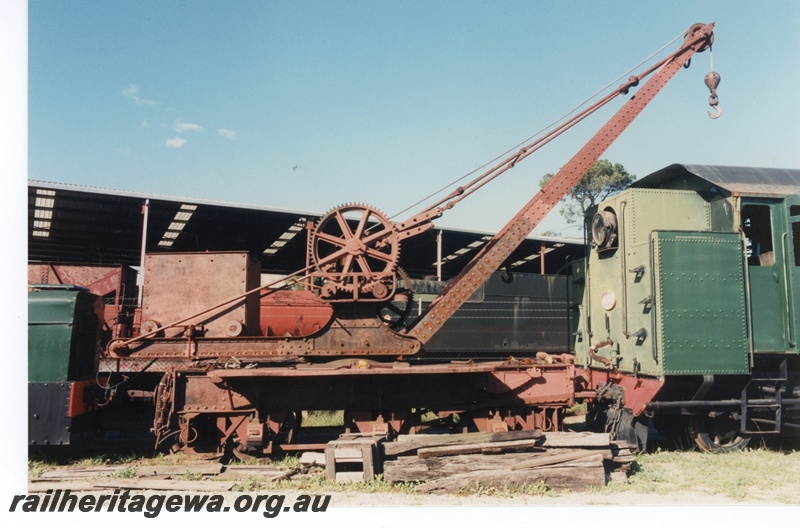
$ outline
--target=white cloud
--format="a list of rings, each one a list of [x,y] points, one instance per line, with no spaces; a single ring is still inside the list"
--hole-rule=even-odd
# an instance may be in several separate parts
[[[217,130],[218,134],[223,137],[230,140],[234,140],[235,139],[237,134],[236,131],[228,129],[222,128],[221,128]]]
[[[129,84],[127,88],[122,91],[122,95],[136,104],[143,105],[154,105],[158,103],[152,100],[146,99],[139,97],[139,87],[133,84]]]
[[[143,119],[141,123],[141,127],[143,128],[147,128],[148,126],[148,121],[145,119]]]
[[[173,127],[175,131],[179,133],[188,131],[199,132],[203,132],[205,128],[196,123],[185,123],[179,117],[174,123]]]
[[[186,139],[178,136],[171,138],[167,139],[165,144],[169,147],[179,149],[187,143]]]

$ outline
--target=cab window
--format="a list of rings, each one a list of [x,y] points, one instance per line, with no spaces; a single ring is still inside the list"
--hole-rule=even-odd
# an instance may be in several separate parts
[[[741,214],[742,228],[746,238],[746,254],[749,266],[773,266],[775,261],[773,246],[772,223],[769,205],[753,204],[743,205]]]

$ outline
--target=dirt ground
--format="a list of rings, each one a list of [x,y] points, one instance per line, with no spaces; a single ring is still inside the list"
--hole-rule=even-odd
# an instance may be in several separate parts
[[[700,492],[685,492],[669,494],[628,492],[624,491],[607,491],[599,493],[583,492],[566,493],[550,496],[519,495],[506,497],[498,496],[468,496],[388,493],[332,492],[331,504],[340,507],[456,507],[460,506],[477,507],[561,506],[687,506],[710,505],[724,506],[759,505],[775,505],[775,501],[765,494],[754,493],[754,495],[743,500],[719,495]],[[292,496],[292,492],[287,492],[287,497]]]

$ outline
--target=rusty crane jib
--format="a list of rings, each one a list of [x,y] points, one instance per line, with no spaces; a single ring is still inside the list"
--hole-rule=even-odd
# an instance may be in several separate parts
[[[111,357],[138,355],[143,358],[184,358],[193,359],[232,357],[252,359],[281,356],[413,356],[439,330],[452,315],[502,264],[537,225],[558,203],[681,68],[688,66],[693,55],[711,48],[714,23],[690,26],[677,50],[641,73],[632,77],[595,103],[570,118],[436,203],[402,222],[393,223],[377,209],[363,204],[352,204],[335,208],[318,222],[309,241],[309,266],[288,277],[306,279],[308,285],[317,289],[318,296],[334,305],[334,313],[329,323],[314,334],[300,338],[268,337],[206,338],[189,335],[178,338],[151,339],[166,328],[173,327],[258,291],[270,292],[271,285],[261,286],[209,309],[127,340],[111,342],[108,350]],[[376,313],[399,293],[398,283],[400,246],[402,241],[433,228],[433,221],[455,205],[617,97],[628,94],[648,76],[647,81],[551,180],[489,241],[410,327],[397,329],[386,324]],[[712,78],[711,88],[713,103],[717,101]]]
[[[364,293],[376,290],[384,294],[392,290],[388,287],[375,285],[387,279],[386,266],[376,273],[367,261],[371,259],[384,265],[395,261],[396,249],[401,240],[431,229],[433,220],[462,200],[618,96],[626,94],[644,78],[659,70],[543,189],[499,232],[449,285],[407,333],[425,343],[455,311],[502,263],[543,218],[566,194],[682,66],[687,64],[693,54],[709,48],[713,42],[713,24],[695,24],[690,28],[680,49],[639,75],[631,78],[605,97],[560,126],[517,152],[427,209],[399,224],[391,225],[368,206],[348,206],[332,211],[320,222],[320,226],[328,225],[332,216],[337,219],[343,234],[340,239],[332,240],[318,228],[314,235],[312,253],[324,265],[318,265],[318,275],[355,293],[360,279]],[[357,210],[360,215],[357,229],[352,232],[343,219],[343,213]],[[315,250],[323,243],[338,244],[338,249],[321,258]],[[378,218],[381,227],[367,231],[363,227],[371,215]],[[361,274],[353,274],[352,269],[355,262],[359,263]],[[327,266],[337,271],[329,274]],[[715,89],[709,84],[715,98]]]

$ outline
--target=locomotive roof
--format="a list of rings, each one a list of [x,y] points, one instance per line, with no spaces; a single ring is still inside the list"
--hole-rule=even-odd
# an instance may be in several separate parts
[[[674,164],[635,181],[630,187],[641,188],[683,189],[706,191],[714,187],[728,191],[733,195],[754,196],[783,196],[800,193],[800,170],[792,169],[759,168],[726,166]]]

